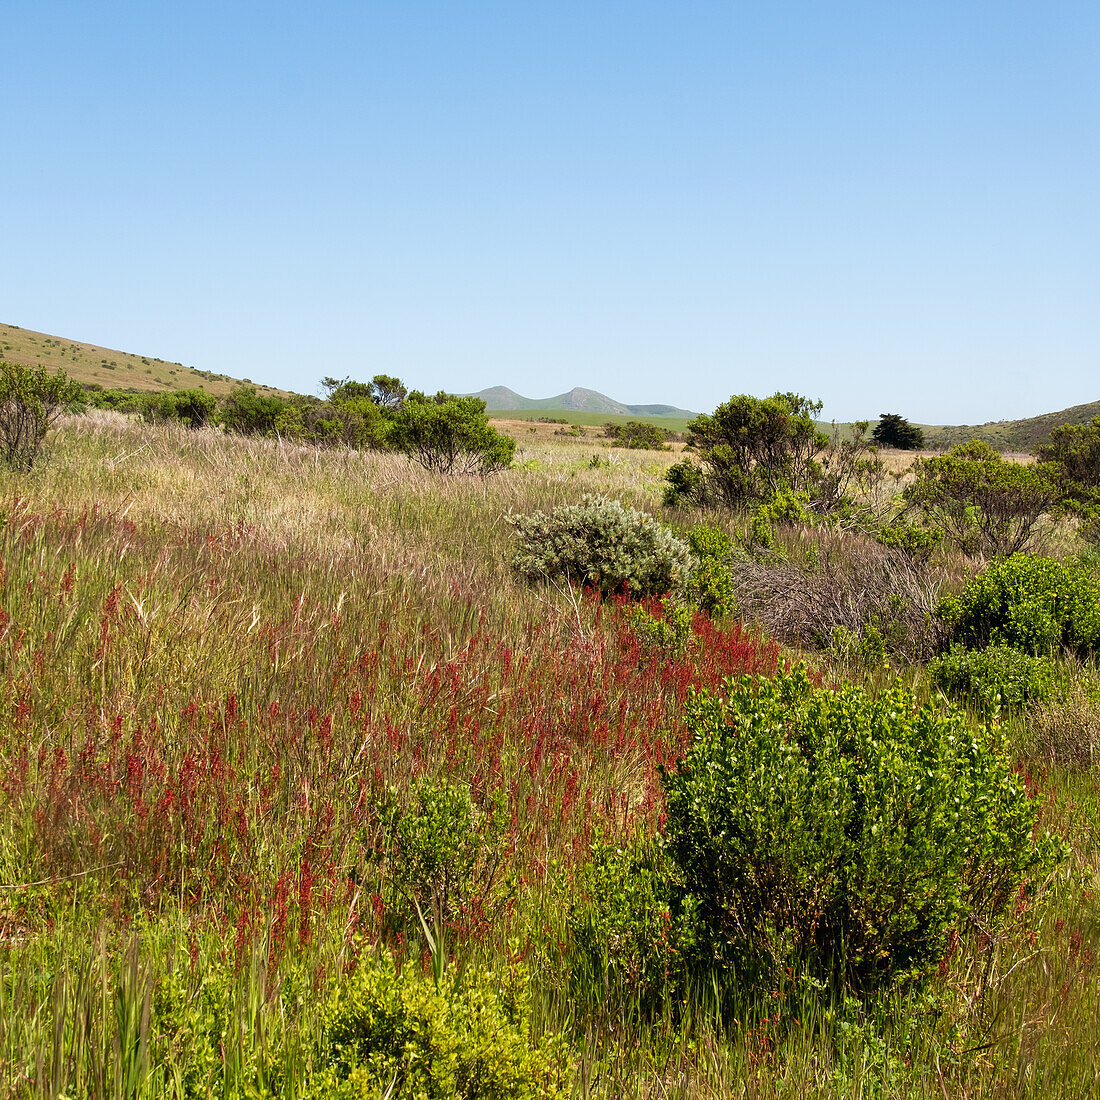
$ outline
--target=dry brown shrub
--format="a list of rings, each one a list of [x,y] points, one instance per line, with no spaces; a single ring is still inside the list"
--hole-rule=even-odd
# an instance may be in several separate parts
[[[1066,699],[1037,706],[1031,714],[1032,731],[1038,756],[1050,763],[1066,766],[1088,767],[1094,763],[1100,750],[1100,702],[1081,685],[1076,683]]]
[[[743,616],[756,621],[781,641],[826,649],[843,634],[862,639],[871,628],[879,632],[885,649],[907,660],[927,659],[936,650],[940,632],[932,613],[937,599],[935,584],[926,567],[896,549],[885,547],[865,535],[822,532],[816,538],[806,559],[738,557],[731,566],[735,598]]]

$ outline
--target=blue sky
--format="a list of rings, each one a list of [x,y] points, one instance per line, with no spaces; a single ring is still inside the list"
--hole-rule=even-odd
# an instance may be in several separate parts
[[[313,393],[321,376],[396,374],[417,389],[471,391],[499,383],[538,398],[582,384],[629,402],[668,402],[706,412],[731,394],[793,390],[825,402],[825,415],[842,420],[896,411],[922,422],[956,423],[1024,416],[1100,398],[1100,11],[1095,2],[629,2],[242,3],[9,0],[0,9],[0,321]]]

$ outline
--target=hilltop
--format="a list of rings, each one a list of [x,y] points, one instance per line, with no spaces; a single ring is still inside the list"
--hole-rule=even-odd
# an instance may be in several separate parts
[[[181,363],[126,352],[62,338],[13,325],[0,323],[0,359],[30,367],[40,365],[51,372],[60,368],[73,379],[85,385],[97,385],[103,388],[156,392],[163,392],[181,389],[202,389],[219,397],[241,384],[255,384],[259,392],[269,394],[284,393],[276,388],[186,366]]]

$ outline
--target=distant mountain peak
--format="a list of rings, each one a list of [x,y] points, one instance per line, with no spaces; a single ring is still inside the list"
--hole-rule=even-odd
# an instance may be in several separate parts
[[[487,411],[567,411],[625,415],[685,417],[696,414],[670,405],[631,405],[623,403],[592,389],[577,386],[564,393],[546,399],[534,399],[526,398],[505,386],[494,386],[470,395],[485,400]]]

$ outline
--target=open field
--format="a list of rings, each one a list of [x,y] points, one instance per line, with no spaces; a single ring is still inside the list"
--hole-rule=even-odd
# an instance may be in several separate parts
[[[1040,821],[1073,847],[1040,902],[1022,897],[1014,919],[995,934],[962,937],[921,991],[859,1006],[811,997],[795,1011],[748,1004],[740,1019],[717,1021],[701,988],[654,1014],[580,949],[577,929],[606,903],[590,875],[593,844],[628,847],[658,834],[664,814],[661,766],[671,766],[689,739],[683,711],[691,692],[805,657],[827,683],[853,678],[873,691],[897,679],[929,697],[921,667],[858,667],[841,651],[797,651],[738,621],[694,617],[685,649],[648,648],[622,603],[518,582],[509,567],[508,517],[602,493],[660,515],[661,477],[677,454],[599,449],[596,439],[554,436],[552,426],[506,422],[520,443],[513,468],[491,479],[433,477],[396,455],[310,448],[132,421],[101,412],[65,421],[31,474],[0,473],[4,514],[0,671],[7,686],[0,735],[0,1096],[323,1095],[334,1006],[388,949],[417,990],[474,990],[537,1045],[539,1095],[689,1097],[1085,1097],[1097,1084],[1100,790],[1095,768],[1053,764],[1036,754],[1027,718],[1004,721],[1000,733],[1041,805]],[[452,879],[407,855],[413,841],[394,822],[429,820],[425,790],[470,792],[451,862],[466,869]],[[500,1038],[477,1032],[491,1061],[520,1056]],[[939,583],[957,587],[961,564],[948,562]],[[792,557],[808,536],[790,534]],[[742,520],[718,517],[735,534]]]

